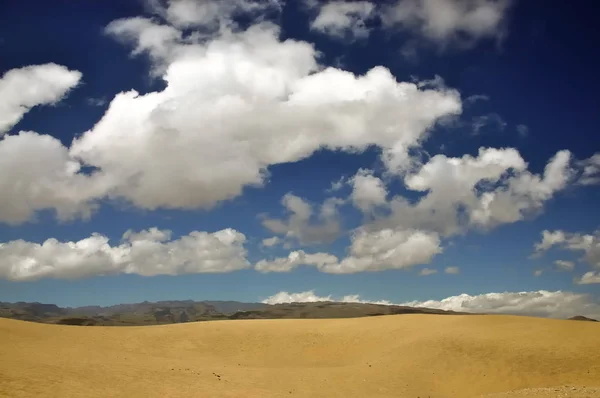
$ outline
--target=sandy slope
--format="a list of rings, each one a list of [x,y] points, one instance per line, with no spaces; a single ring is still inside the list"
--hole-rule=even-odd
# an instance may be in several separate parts
[[[593,386],[600,387],[600,324],[506,316],[464,316],[400,315],[353,319],[321,320],[262,320],[226,321],[142,327],[84,327],[47,325],[0,319],[0,397],[349,397],[470,397],[528,388],[556,387],[550,390],[532,390],[495,397],[542,396],[600,396]],[[577,386],[564,389],[555,388],[562,385]]]

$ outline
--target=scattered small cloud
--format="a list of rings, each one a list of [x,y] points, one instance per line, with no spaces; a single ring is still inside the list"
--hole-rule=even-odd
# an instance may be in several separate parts
[[[539,269],[534,271],[534,276],[537,277],[541,276],[543,274],[543,270]]]
[[[571,233],[560,230],[550,231],[545,229],[542,233],[542,240],[534,245],[534,256],[539,256],[548,250],[554,247],[573,252],[581,252],[585,255],[580,259],[584,261],[593,268],[600,269],[600,230],[596,231],[592,234]],[[556,262],[563,265],[571,266],[570,262],[559,260]]]
[[[516,129],[520,136],[524,138],[528,136],[529,132],[529,127],[523,124],[518,124],[516,127]]]
[[[281,239],[279,237],[275,236],[272,237],[263,239],[261,243],[263,247],[272,247],[280,243],[281,243]]]
[[[474,94],[476,95],[472,95],[465,98],[465,103],[468,105],[470,105],[480,101],[487,101],[491,98],[487,95],[481,94]]]
[[[295,293],[290,293],[283,291],[277,293],[263,300],[262,303],[269,304],[279,304],[301,302],[337,302],[358,303],[362,303],[386,305],[392,305],[391,301],[383,300],[365,300],[361,299],[360,295],[356,294],[347,295],[340,298],[335,298],[331,295],[321,296],[317,295],[313,290]]]
[[[436,274],[438,271],[434,269],[427,268],[423,268],[419,273],[420,276],[426,276],[434,274]]]
[[[446,267],[444,271],[447,274],[458,274],[460,271],[459,267],[455,266],[448,266],[450,267]]]
[[[556,267],[560,270],[565,271],[570,271],[574,270],[575,264],[575,263],[571,261],[561,260],[556,260],[555,263]]]
[[[326,34],[333,38],[352,41],[369,38],[370,30],[367,25],[368,21],[376,16],[374,3],[367,1],[340,1],[334,0],[324,4],[316,2],[312,1],[307,2],[309,6],[313,4],[313,8],[318,8],[317,16],[311,21],[310,26],[311,30]],[[321,4],[319,9],[317,5]]]
[[[402,45],[399,51],[399,53],[402,57],[404,61],[407,61],[413,64],[419,63],[418,43],[414,40],[407,40],[407,42]]]
[[[387,199],[386,199],[388,192],[383,181],[374,175],[372,170],[360,169],[359,170],[349,181],[349,182],[353,189],[350,197],[354,206],[361,210],[364,213],[372,213],[376,208],[387,204]]]
[[[108,102],[106,98],[102,97],[103,98],[88,98],[86,99],[86,103],[91,106],[101,107],[106,105]]]
[[[581,175],[578,180],[576,184],[585,186],[590,185],[595,185],[600,184],[600,153],[596,153],[589,158],[578,162],[579,165],[582,169]]]
[[[391,1],[381,8],[380,13],[382,24],[386,29],[398,28],[411,33],[414,37],[418,37],[423,44],[433,44],[442,49],[450,47],[461,49],[471,48],[484,39],[494,39],[500,42],[506,35],[506,23],[512,2],[508,0],[440,1],[431,2],[416,0]]]
[[[262,225],[274,234],[283,235],[286,240],[293,240],[302,245],[329,243],[338,238],[341,233],[341,228],[338,209],[338,206],[345,202],[338,198],[327,198],[320,207],[316,216],[317,220],[313,221],[315,217],[314,206],[306,200],[291,193],[282,196],[281,203],[287,213],[287,218],[273,218],[265,217],[262,221]]]
[[[327,193],[336,192],[342,189],[346,183],[346,178],[343,176],[338,179],[339,180],[333,181],[332,180],[331,184],[330,188],[326,190]]]
[[[472,131],[473,135],[477,135],[481,133],[485,129],[490,130],[502,131],[506,128],[507,124],[499,114],[495,113],[491,113],[486,115],[477,116],[472,119]]]
[[[600,284],[600,271],[589,271],[591,272],[586,272],[581,278],[575,279],[575,283],[578,284],[582,285],[589,284]]]

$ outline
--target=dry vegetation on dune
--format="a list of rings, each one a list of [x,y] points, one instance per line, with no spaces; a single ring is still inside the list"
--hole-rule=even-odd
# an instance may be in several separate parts
[[[600,385],[600,324],[510,316],[469,316],[400,315],[351,319],[222,321],[156,326],[111,328],[50,325],[0,319],[0,397],[346,397],[472,397],[515,390],[554,387],[549,390],[530,390],[505,396],[600,396],[592,387]]]

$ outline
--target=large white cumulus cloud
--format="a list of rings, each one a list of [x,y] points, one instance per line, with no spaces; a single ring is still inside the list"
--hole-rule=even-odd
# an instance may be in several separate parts
[[[71,153],[84,162],[100,168],[112,195],[125,198],[142,208],[202,208],[239,195],[245,185],[263,185],[266,169],[271,165],[302,160],[324,146],[331,149],[362,150],[372,144],[384,147],[393,156],[405,157],[406,149],[416,144],[439,117],[461,111],[459,94],[451,90],[419,90],[415,84],[398,82],[387,69],[378,66],[362,77],[334,68],[319,69],[314,48],[308,43],[291,40],[280,42],[276,26],[264,22],[239,33],[228,33],[202,44],[179,44],[174,49],[163,77],[167,85],[165,90],[144,95],[133,92],[118,94],[101,121],[72,145]]]
[[[543,177],[527,172],[527,165],[515,149],[482,148],[477,157],[451,158],[437,154],[422,166],[409,156],[409,149],[420,146],[430,128],[443,118],[462,112],[460,93],[445,87],[439,78],[435,84],[397,81],[387,68],[378,65],[362,75],[318,64],[319,55],[311,43],[291,39],[281,40],[278,25],[258,19],[246,29],[236,25],[233,17],[245,13],[252,16],[281,7],[278,1],[255,2],[247,0],[228,2],[152,1],[154,13],[163,16],[164,22],[142,17],[115,20],[106,27],[107,34],[131,46],[134,54],[151,56],[153,73],[165,82],[165,89],[141,95],[133,90],[115,95],[103,117],[89,130],[84,132],[67,148],[51,137],[29,132],[0,139],[0,167],[11,171],[0,178],[0,222],[19,223],[32,218],[37,210],[54,209],[62,219],[90,215],[96,202],[105,198],[125,200],[142,209],[174,208],[181,209],[212,208],[216,203],[239,196],[245,187],[264,185],[271,165],[300,161],[322,148],[356,152],[375,144],[382,149],[382,159],[391,175],[403,177],[407,189],[425,194],[417,204],[409,204],[402,196],[386,201],[387,186],[368,170],[361,170],[353,179],[352,201],[365,212],[387,205],[392,215],[379,228],[412,227],[446,235],[465,229],[460,225],[488,227],[519,220],[538,209],[569,182],[571,154],[562,150],[550,161]],[[50,64],[8,73],[5,82],[29,80],[38,84],[37,95],[16,107],[22,112],[35,104],[56,101],[78,82],[81,74]],[[311,225],[309,212],[294,212],[289,220],[267,219],[263,224],[274,232],[305,243],[326,242],[340,235],[340,223],[332,212],[320,215],[322,224]],[[481,1],[468,10],[482,9],[480,18],[490,6]],[[468,220],[458,220],[463,209],[468,209]],[[90,175],[80,173],[83,165],[95,171]],[[335,200],[323,208],[335,210]],[[487,190],[485,184],[499,185]]]
[[[40,244],[21,240],[0,243],[0,278],[17,281],[35,280],[42,278],[56,278],[71,279],[123,273],[146,276],[228,272],[249,267],[244,246],[246,239],[244,234],[232,229],[226,229],[212,233],[195,231],[175,239],[171,239],[171,231],[152,228],[138,232],[127,231],[119,245],[111,245],[108,238],[100,234],[93,234],[89,237],[75,242],[61,242],[55,239],[49,239]]]
[[[142,94],[132,90],[116,95],[102,118],[88,131],[84,132],[67,148],[49,144],[47,158],[63,160],[64,165],[56,164],[50,168],[69,168],[58,179],[68,179],[67,185],[80,186],[71,193],[58,184],[55,192],[48,192],[44,201],[26,199],[28,210],[8,218],[9,211],[0,211],[0,221],[21,222],[40,209],[53,209],[63,212],[63,203],[70,202],[76,208],[89,208],[89,203],[105,198],[124,199],[139,207],[147,209],[170,208],[188,209],[212,207],[218,202],[239,196],[245,186],[263,186],[269,166],[304,159],[323,148],[356,152],[375,144],[383,149],[384,159],[390,168],[400,170],[408,161],[408,148],[419,146],[429,130],[440,118],[460,113],[462,107],[459,92],[440,86],[426,88],[411,82],[398,82],[386,67],[375,67],[363,75],[320,65],[317,52],[311,43],[289,39],[282,42],[278,26],[268,22],[258,22],[245,29],[236,27],[228,13],[253,12],[254,8],[245,7],[251,2],[238,1],[238,6],[221,10],[224,14],[218,18],[219,28],[208,36],[202,21],[193,24],[184,20],[176,2],[161,11],[173,25],[164,24],[140,17],[114,21],[106,28],[109,34],[133,46],[133,54],[150,54],[154,71],[166,84],[164,90]],[[19,147],[0,141],[4,151],[22,151],[5,157],[3,167],[18,175],[23,168],[21,154],[43,145],[31,139],[22,139]],[[5,183],[0,188],[9,197],[18,197],[24,189]],[[43,175],[47,165],[42,160],[27,171],[30,175]],[[82,164],[95,171],[92,176],[76,174]],[[184,34],[180,26],[191,26],[204,34]],[[32,180],[26,190],[36,192],[37,182]],[[64,87],[73,86],[71,78]]]

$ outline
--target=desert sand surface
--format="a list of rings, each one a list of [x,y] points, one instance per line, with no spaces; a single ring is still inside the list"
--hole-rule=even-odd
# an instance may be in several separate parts
[[[537,396],[560,397],[600,397],[600,324],[513,316],[490,316],[397,315],[354,319],[220,321],[141,327],[89,327],[52,325],[0,319],[0,397],[359,397],[516,397]]]

